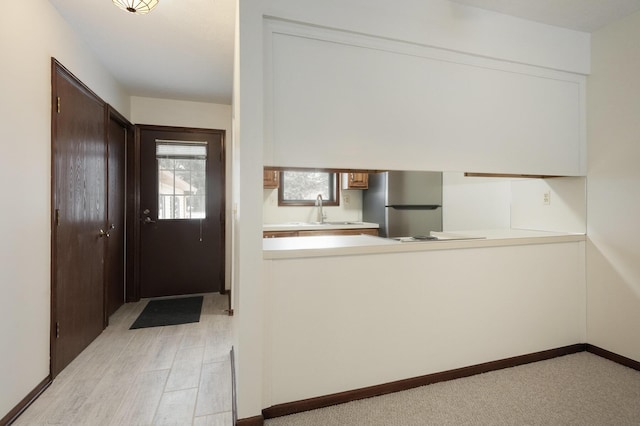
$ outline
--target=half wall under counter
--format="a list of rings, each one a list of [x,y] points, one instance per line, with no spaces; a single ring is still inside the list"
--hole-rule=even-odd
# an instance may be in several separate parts
[[[586,336],[585,235],[517,230],[484,231],[481,239],[414,242],[408,243],[367,236],[264,239],[263,271],[265,322],[265,403],[266,407],[368,387],[585,342]]]

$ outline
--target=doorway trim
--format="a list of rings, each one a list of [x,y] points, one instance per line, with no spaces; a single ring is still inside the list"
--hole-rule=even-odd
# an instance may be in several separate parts
[[[114,108],[110,105],[106,103],[105,114],[105,141],[107,144],[107,156],[109,159],[109,144],[111,136],[110,121],[112,120],[118,123],[126,130],[125,136],[124,183],[124,227],[124,275],[123,279],[124,291],[124,302],[128,302],[127,287],[127,283],[133,279],[132,272],[134,259],[130,259],[128,254],[130,250],[129,247],[133,247],[133,241],[130,237],[129,227],[135,217],[132,208],[135,204],[128,199],[130,185],[133,185],[130,178],[129,162],[133,159],[134,126],[130,121]],[[108,300],[107,296],[108,286],[105,281],[104,288],[104,327],[108,327]],[[109,176],[112,171],[108,160],[107,165],[107,185],[109,194]],[[105,262],[105,278],[108,265]],[[108,198],[107,203],[108,212],[110,207]]]

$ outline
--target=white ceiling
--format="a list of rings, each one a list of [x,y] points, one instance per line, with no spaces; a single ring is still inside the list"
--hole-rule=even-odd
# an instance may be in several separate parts
[[[640,10],[640,0],[449,0],[457,3],[480,8],[551,25],[584,32],[592,32],[618,19]]]
[[[110,0],[49,0],[69,24],[86,42],[114,77],[134,96],[150,97],[230,104],[232,91],[233,51],[236,0],[161,0],[158,6],[148,15],[136,16],[116,8]],[[457,3],[489,10],[548,24],[586,32],[590,32],[640,9],[640,0],[450,0]]]
[[[161,0],[156,8],[146,15],[133,15],[114,6],[111,0],[50,0],[66,21],[85,41],[114,77],[134,96],[198,101],[231,104],[233,62],[233,52],[236,0]]]

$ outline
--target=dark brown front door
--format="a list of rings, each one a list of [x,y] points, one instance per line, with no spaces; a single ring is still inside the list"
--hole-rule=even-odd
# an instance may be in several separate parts
[[[146,126],[140,126],[140,243],[140,297],[149,297],[214,292],[219,292],[224,286],[224,131]]]
[[[126,190],[125,183],[125,158],[128,124],[121,119],[111,111],[109,115],[109,124],[107,140],[108,162],[108,206],[107,221],[108,233],[105,266],[105,298],[106,303],[105,316],[105,324],[110,316],[124,303],[125,294],[124,290],[125,282],[125,194]]]
[[[103,331],[104,290],[103,283],[104,239],[106,220],[106,159],[104,103],[54,61],[53,66],[52,152],[53,163],[52,196],[52,310],[51,371],[53,378]]]

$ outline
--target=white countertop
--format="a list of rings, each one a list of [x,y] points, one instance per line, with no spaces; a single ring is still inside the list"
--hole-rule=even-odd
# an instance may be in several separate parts
[[[528,230],[506,229],[461,231],[449,232],[432,232],[439,240],[397,240],[367,235],[345,236],[316,236],[302,237],[268,238],[263,239],[263,258],[271,259],[295,258],[366,254],[458,249],[533,244],[544,244],[585,241],[585,235],[581,234]]]
[[[400,243],[394,240],[368,235],[352,235],[348,236],[320,236],[298,237],[271,238],[263,239],[263,249],[270,251],[295,250],[311,250],[334,249],[356,247],[376,246],[395,245]]]
[[[273,224],[263,224],[263,231],[287,231],[310,230],[320,230],[343,229],[358,229],[379,228],[379,224],[375,223],[370,223],[358,221],[327,221],[323,223],[309,222],[292,222]]]

